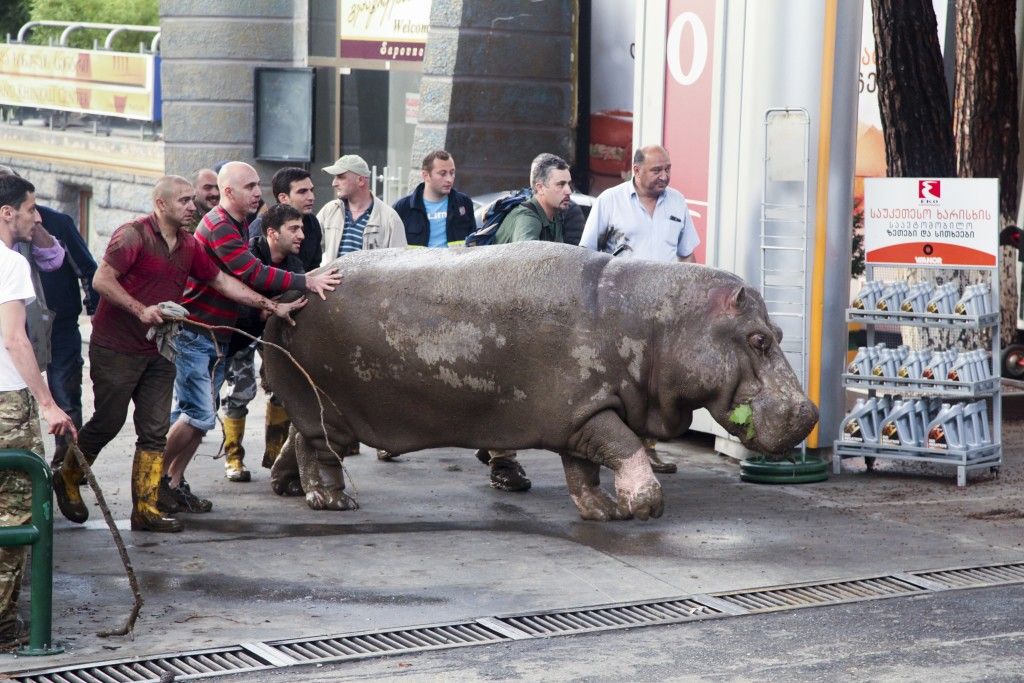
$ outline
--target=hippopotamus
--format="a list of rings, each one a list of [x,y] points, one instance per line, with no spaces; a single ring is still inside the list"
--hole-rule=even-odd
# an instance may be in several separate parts
[[[388,249],[354,252],[334,261],[344,280],[324,301],[312,296],[292,326],[270,319],[263,338],[288,350],[323,392],[323,415],[307,378],[278,349],[264,348],[267,379],[292,419],[295,428],[319,459],[330,459],[358,441],[396,454],[441,446],[480,449],[545,449],[560,454],[570,495],[584,520],[602,520],[659,517],[663,511],[662,490],[650,467],[641,438],[673,439],[689,429],[693,411],[705,407],[719,424],[751,450],[776,458],[787,455],[816,425],[818,414],[780,349],[782,331],[769,319],[762,296],[736,275],[703,265],[623,259],[569,245],[541,242],[525,242],[506,245],[443,249]],[[599,485],[601,465],[614,472],[614,497]]]

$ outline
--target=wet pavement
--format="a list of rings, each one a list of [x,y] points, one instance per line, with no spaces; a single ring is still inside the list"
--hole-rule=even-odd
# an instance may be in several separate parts
[[[1024,560],[1024,451],[1020,430],[1008,429],[1005,438],[1012,444],[1000,476],[974,475],[968,489],[956,489],[954,470],[880,463],[878,473],[866,474],[858,460],[846,463],[847,472],[824,483],[805,486],[763,486],[740,482],[736,462],[713,453],[710,439],[700,435],[662,446],[666,459],[679,463],[679,474],[661,476],[667,508],[660,520],[599,523],[581,521],[566,491],[559,458],[551,453],[528,451],[519,456],[534,484],[527,494],[491,490],[486,470],[467,449],[439,449],[404,455],[392,462],[379,462],[370,448],[346,461],[360,511],[316,513],[300,499],[278,497],[269,490],[268,471],[258,468],[262,453],[263,394],[252,405],[245,441],[255,479],[248,484],[225,481],[222,460],[214,460],[220,437],[205,440],[187,476],[194,491],[215,501],[213,513],[181,516],[187,529],[178,535],[129,531],[131,425],[104,451],[94,469],[124,536],[146,600],[133,638],[100,638],[97,632],[120,626],[129,612],[132,597],[114,545],[88,490],[91,517],[83,527],[57,516],[55,525],[54,634],[68,651],[45,659],[0,655],[0,672],[164,653],[211,646],[431,623],[505,613],[667,597],[796,582]],[[580,638],[566,638],[551,647],[571,647]],[[21,606],[27,616],[27,589]]]

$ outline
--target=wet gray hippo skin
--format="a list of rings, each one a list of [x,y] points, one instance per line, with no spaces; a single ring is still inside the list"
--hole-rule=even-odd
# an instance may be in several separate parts
[[[768,320],[762,297],[733,274],[702,266],[621,259],[562,244],[528,242],[479,248],[360,251],[336,260],[344,281],[324,302],[315,297],[296,316],[296,328],[270,320],[264,337],[289,349],[334,402],[324,416],[335,451],[356,440],[397,453],[442,446],[496,449],[544,448],[561,454],[569,491],[583,518],[598,520],[657,517],[663,513],[662,492],[646,458],[640,436],[672,439],[689,428],[694,410],[705,406],[719,423],[754,451],[782,455],[802,440],[817,422],[817,410],[803,393],[779,346],[781,331]],[[299,431],[317,454],[327,451],[315,399],[307,382],[283,354],[267,347],[264,360],[270,382]],[[615,498],[603,492],[598,478],[601,464],[615,472]],[[740,404],[750,405],[753,423],[735,425],[728,416]]]

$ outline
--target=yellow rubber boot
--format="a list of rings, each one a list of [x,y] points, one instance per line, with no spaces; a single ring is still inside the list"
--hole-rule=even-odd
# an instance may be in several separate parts
[[[262,462],[264,468],[270,469],[280,453],[288,434],[288,430],[291,424],[287,413],[283,407],[268,400],[266,411],[265,430],[265,449]]]
[[[225,441],[225,476],[229,481],[240,482],[247,482],[251,480],[251,474],[245,467],[243,461],[245,454],[242,442],[244,436],[246,417],[236,418],[224,416],[223,421],[223,426]]]
[[[163,452],[157,451],[137,450],[134,457],[131,480],[132,486],[132,510],[130,522],[132,531],[179,532],[183,529],[181,522],[171,517],[164,517],[157,507],[158,489],[163,467]]]
[[[52,483],[55,499],[62,514],[71,522],[82,524],[88,519],[89,513],[81,495],[79,483],[83,480],[84,474],[74,454],[68,452],[63,459],[61,466],[53,472]],[[95,461],[96,456],[84,454],[90,465]]]

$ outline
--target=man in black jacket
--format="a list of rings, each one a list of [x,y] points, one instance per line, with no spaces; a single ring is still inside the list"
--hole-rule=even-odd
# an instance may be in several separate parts
[[[257,389],[254,359],[255,345],[248,337],[234,333],[229,345],[225,381],[222,422],[224,430],[225,476],[229,481],[246,482],[251,481],[251,474],[244,464],[245,450],[242,444],[249,402],[255,397]],[[297,256],[303,267],[303,273],[319,267],[323,245],[323,230],[313,211],[315,196],[310,173],[304,169],[296,167],[286,167],[276,171],[271,180],[271,189],[277,203],[295,209],[301,216],[302,240]],[[253,219],[248,232],[251,244],[264,238],[265,213]],[[269,468],[273,458],[264,454],[263,463]],[[240,322],[240,328],[252,333],[246,326],[244,317]]]
[[[48,306],[55,312],[51,338],[51,360],[47,367],[47,382],[56,402],[72,419],[77,429],[82,426],[82,370],[84,363],[82,353],[82,340],[79,328],[79,317],[85,304],[86,313],[91,316],[95,311],[100,298],[92,288],[92,279],[98,266],[70,216],[44,206],[37,206],[44,228],[65,247],[65,259],[60,268],[50,272],[40,272],[40,277]],[[62,460],[67,441],[62,437],[58,437],[54,461]]]
[[[438,247],[461,246],[467,236],[476,229],[472,199],[454,189],[455,165],[453,157],[445,150],[435,150],[425,156],[422,163],[421,172],[423,180],[412,193],[398,200],[393,207],[400,217],[405,227],[407,242],[411,246]]]
[[[304,215],[288,204],[281,203],[268,210],[262,217],[263,234],[251,239],[249,243],[250,250],[262,263],[293,272],[304,273],[306,269],[299,255],[304,242],[303,221]],[[273,490],[280,495],[302,495],[297,467],[293,455],[288,462],[274,466],[289,431],[290,419],[280,402],[268,390],[268,401],[266,405],[264,467],[272,467],[271,482]],[[260,312],[251,309],[250,328],[255,337],[260,335],[265,322]]]
[[[313,211],[315,200],[313,185],[310,173],[304,169],[296,167],[286,167],[277,171],[271,179],[271,189],[278,204],[287,204],[298,210],[302,216],[304,238],[298,255],[304,265],[305,271],[311,271],[320,265],[323,247],[323,230]],[[263,235],[261,215],[250,224],[248,236],[250,240]]]

